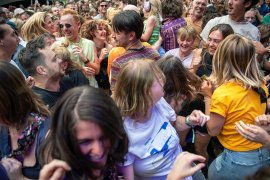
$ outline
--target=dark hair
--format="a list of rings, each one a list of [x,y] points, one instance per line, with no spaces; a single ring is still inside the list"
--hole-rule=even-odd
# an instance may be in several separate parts
[[[202,20],[202,30],[210,20],[216,18],[216,17],[220,17],[223,15],[219,13],[209,12],[205,12],[205,13]]]
[[[1,25],[3,25],[7,24],[4,18],[2,17],[0,17],[0,35],[0,39],[3,39],[6,31],[2,26],[1,28]]]
[[[115,15],[113,19],[112,20],[112,25],[113,31],[118,32],[123,32],[127,33],[131,32],[135,32],[137,40],[138,39],[140,39],[142,35],[143,29],[144,26],[142,17],[135,11],[131,10],[125,10],[127,11],[123,11]]]
[[[233,34],[234,34],[234,30],[232,28],[229,24],[218,24],[216,25],[210,29],[209,35],[211,32],[212,34],[212,32],[217,30],[220,31],[223,37],[224,40],[228,35]]]
[[[40,99],[26,84],[25,79],[20,71],[13,65],[0,59],[0,80],[1,78],[0,85],[0,115],[1,121],[7,125],[15,126],[18,128],[25,125],[28,119],[27,118],[30,112],[40,113],[47,116],[50,114],[47,108]]]
[[[83,179],[87,177],[93,177],[92,170],[95,165],[88,160],[81,152],[75,133],[75,125],[80,121],[85,121],[97,124],[102,130],[106,137],[110,139],[111,146],[106,165],[111,165],[117,163],[122,163],[127,152],[128,148],[128,139],[124,129],[121,115],[119,110],[109,95],[105,94],[102,90],[85,86],[74,88],[65,93],[61,99],[56,104],[52,118],[52,120],[50,132],[43,145],[42,150],[42,157],[43,163],[47,163],[51,159],[59,159],[65,161],[72,167],[72,171],[67,174],[68,179]]]
[[[257,4],[258,4],[259,0],[245,0],[244,4],[245,3],[246,3],[250,1],[251,1],[251,2],[250,6],[245,9],[245,11],[247,11],[251,9],[251,8]]]
[[[159,60],[158,61],[158,65],[161,70],[162,70],[166,77],[166,82],[164,86],[164,89],[165,93],[164,97],[166,101],[170,102],[172,98],[178,98],[182,95],[184,95],[187,97],[186,99],[189,103],[196,94],[195,90],[199,90],[201,86],[201,82],[200,78],[195,75],[187,70],[182,64],[181,60],[178,57],[170,55],[164,57]]]
[[[21,50],[18,56],[20,57],[19,60],[20,63],[25,70],[32,76],[36,74],[36,67],[39,65],[45,65],[45,57],[40,51],[40,50],[45,48],[46,46],[46,38],[48,38],[47,34],[44,34],[35,39],[28,42],[26,48],[23,50]]]
[[[181,0],[162,0],[161,3],[161,7],[162,7],[161,9],[163,18],[175,18],[173,19],[180,18],[182,16],[183,10],[183,4]]]

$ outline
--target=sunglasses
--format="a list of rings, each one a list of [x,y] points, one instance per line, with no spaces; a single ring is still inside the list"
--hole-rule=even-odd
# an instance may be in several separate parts
[[[71,24],[59,24],[60,29],[61,29],[65,26],[67,29],[71,27]]]
[[[107,7],[107,5],[99,5],[102,7]]]

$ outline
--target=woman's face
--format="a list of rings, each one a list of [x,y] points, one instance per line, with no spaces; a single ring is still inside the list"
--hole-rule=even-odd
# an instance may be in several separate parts
[[[208,50],[208,51],[210,55],[214,55],[215,52],[219,44],[223,39],[223,35],[222,34],[219,30],[214,30],[216,31],[212,31],[209,35],[207,40]]]
[[[52,33],[54,32],[55,28],[54,29],[54,24],[50,16],[46,16],[45,21],[45,29],[49,31],[49,33],[53,34]]]
[[[94,38],[98,40],[106,41],[107,36],[107,32],[105,28],[105,25],[97,25],[97,29],[95,31],[94,35],[95,37]]]
[[[102,130],[99,125],[96,124],[88,121],[79,121],[76,125],[75,127],[76,131],[76,137],[81,151],[89,160],[95,164],[95,166],[102,168],[106,165],[107,160],[111,146],[110,140],[106,137],[105,136]]]
[[[157,79],[156,77],[153,83],[151,88],[150,93],[153,103],[154,104],[160,100],[164,95],[164,80],[163,82],[162,78]]]
[[[189,53],[190,51],[190,54],[193,48],[194,41],[195,39],[191,37],[190,38],[186,38],[181,40],[182,39],[178,38],[179,47],[181,52],[185,53]]]

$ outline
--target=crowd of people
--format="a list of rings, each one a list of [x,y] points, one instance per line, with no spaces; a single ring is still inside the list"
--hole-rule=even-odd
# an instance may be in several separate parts
[[[62,1],[56,0],[42,6],[37,0],[29,7],[0,6],[0,177],[5,180],[39,179],[44,180],[79,179],[174,180],[232,180],[257,180],[270,178],[270,100],[269,96],[270,84],[270,0],[264,0],[175,0],[73,0]]]

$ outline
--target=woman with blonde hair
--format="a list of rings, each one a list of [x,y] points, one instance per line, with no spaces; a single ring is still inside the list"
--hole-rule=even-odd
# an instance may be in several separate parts
[[[143,42],[147,42],[151,45],[153,45],[159,39],[159,35],[161,24],[161,19],[160,21],[161,14],[160,16],[161,10],[161,4],[160,0],[150,0],[144,2],[143,10],[144,16],[146,19],[144,22],[144,29],[141,39]]]
[[[33,39],[34,39],[42,34],[47,32],[51,34],[55,33],[54,32],[54,24],[49,14],[45,12],[37,12],[32,16],[30,17],[22,27],[21,32],[23,39],[28,42],[29,41]]]
[[[193,45],[195,41],[197,34],[195,30],[192,26],[184,26],[179,29],[177,33],[177,39],[179,46],[179,48],[173,49],[170,50],[165,53],[165,56],[172,55],[178,57],[185,68],[189,69],[191,66],[192,61],[194,52],[193,49]]]
[[[154,61],[150,60],[131,60],[121,70],[117,81],[113,97],[122,114],[124,121],[124,126],[128,135],[129,141],[129,150],[125,162],[120,166],[125,179],[165,179],[171,169],[175,159],[182,151],[176,130],[180,131],[189,128],[194,125],[202,125],[207,121],[207,117],[200,111],[194,111],[186,118],[178,116],[177,118],[174,111],[164,98],[164,92],[163,88],[165,80],[165,76]],[[191,180],[191,177],[186,178]]]
[[[211,82],[206,80],[203,84],[203,90],[205,95],[206,107],[206,111],[210,111],[210,119],[207,123],[208,133],[212,136],[216,136],[224,147],[224,151],[212,163],[209,168],[208,175],[208,179],[232,179],[239,180],[253,173],[261,167],[265,166],[269,166],[270,160],[270,152],[261,144],[250,141],[241,136],[237,131],[235,127],[237,122],[242,121],[248,124],[255,124],[255,118],[266,112],[266,104],[268,92],[263,77],[258,68],[256,57],[256,51],[252,41],[237,35],[229,35],[225,40],[221,42],[217,49],[213,58],[213,72],[209,78]],[[212,86],[211,81],[216,88],[212,95]]]

